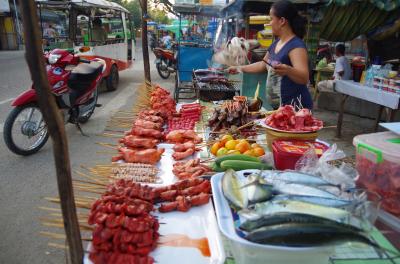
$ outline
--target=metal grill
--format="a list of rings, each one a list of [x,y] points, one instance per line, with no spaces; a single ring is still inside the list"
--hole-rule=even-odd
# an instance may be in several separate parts
[[[193,86],[198,92],[199,98],[204,101],[210,101],[229,100],[233,98],[233,96],[240,94],[240,82],[236,81],[231,81],[227,79],[224,72],[218,71],[214,71],[205,69],[203,70],[199,70],[193,71],[192,78]]]

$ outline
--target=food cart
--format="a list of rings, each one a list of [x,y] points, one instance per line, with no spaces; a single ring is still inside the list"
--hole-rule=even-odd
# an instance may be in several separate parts
[[[218,18],[221,16],[221,6],[211,6],[195,4],[192,5],[184,4],[174,5],[174,9],[179,15],[179,28],[177,36],[178,40],[177,63],[177,73],[175,79],[175,100],[199,98],[202,88],[193,84],[194,70],[202,69],[206,69],[212,66],[211,60],[214,50],[214,43],[217,26],[219,22]],[[219,84],[218,87],[212,87],[208,83],[206,88],[208,92],[217,89],[219,93],[231,92],[236,88],[231,85],[227,85]],[[188,21],[185,27],[182,26],[182,18]],[[234,90],[232,95],[236,94]]]

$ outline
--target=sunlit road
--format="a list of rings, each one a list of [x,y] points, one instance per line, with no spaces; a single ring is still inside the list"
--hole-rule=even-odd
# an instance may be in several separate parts
[[[64,244],[64,240],[54,241],[39,235],[40,231],[62,232],[59,230],[40,226],[40,217],[44,216],[43,212],[39,210],[37,206],[50,206],[42,198],[57,195],[56,179],[51,140],[46,144],[43,149],[36,154],[28,157],[20,157],[10,152],[4,144],[2,130],[7,115],[11,109],[10,104],[13,98],[30,86],[30,78],[23,52],[0,52],[0,179],[0,232],[1,236],[0,243],[0,263],[8,264],[19,263],[23,264],[66,263],[64,251],[47,246],[49,241]],[[103,105],[96,110],[89,122],[81,127],[89,137],[82,136],[73,125],[66,125],[68,138],[71,163],[72,168],[78,168],[82,164],[108,163],[111,154],[105,155],[95,153],[105,149],[95,143],[104,139],[96,136],[103,131],[111,115],[120,108],[131,106],[135,99],[135,91],[139,84],[143,82],[144,77],[141,49],[137,47],[136,52],[137,57],[133,68],[120,73],[120,84],[118,90],[110,93],[102,92],[99,96],[99,103]],[[156,70],[152,69],[153,81],[161,81],[157,74]],[[170,86],[173,82],[173,75],[168,81],[163,80],[162,84]],[[150,58],[152,68],[154,58],[152,54]]]

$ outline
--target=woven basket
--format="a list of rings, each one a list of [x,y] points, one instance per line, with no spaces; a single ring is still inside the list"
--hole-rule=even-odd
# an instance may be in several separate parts
[[[288,139],[310,140],[316,140],[318,136],[318,132],[303,133],[283,132],[278,132],[267,128],[266,131],[266,136],[268,148],[272,151],[272,143],[274,140],[281,139],[283,140]]]

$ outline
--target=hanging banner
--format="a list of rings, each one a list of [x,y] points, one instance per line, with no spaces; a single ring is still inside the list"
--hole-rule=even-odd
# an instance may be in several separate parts
[[[0,12],[10,12],[10,10],[9,1],[7,0],[0,0]]]

